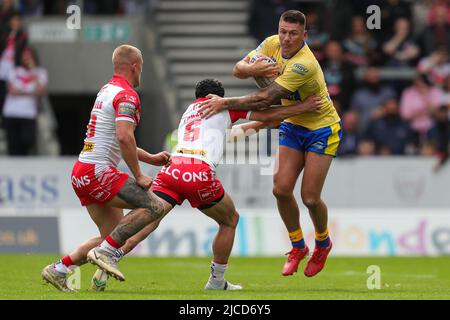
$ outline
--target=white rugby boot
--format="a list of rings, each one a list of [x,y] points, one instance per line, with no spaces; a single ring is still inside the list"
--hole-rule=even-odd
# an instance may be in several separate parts
[[[243,288],[242,286],[237,284],[233,284],[226,280],[219,281],[215,280],[210,277],[206,285],[205,286],[205,290],[242,290]]]
[[[87,259],[88,261],[107,273],[107,275],[111,276],[116,279],[120,281],[125,281],[125,278],[121,271],[118,269],[117,264],[118,259],[116,258],[114,254],[110,254],[104,251],[97,247],[89,251],[87,255]]]
[[[48,283],[52,285],[57,289],[64,292],[76,292],[78,291],[74,289],[70,287],[69,288],[68,281],[67,281],[70,274],[71,273],[62,273],[55,270],[54,265],[55,264],[51,264],[51,265],[46,266],[41,273],[42,278]]]

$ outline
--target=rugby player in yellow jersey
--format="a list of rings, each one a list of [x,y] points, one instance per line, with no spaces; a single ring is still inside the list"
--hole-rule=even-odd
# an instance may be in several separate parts
[[[294,196],[293,191],[299,175],[303,170],[303,177],[301,185],[301,197],[304,204],[308,209],[315,228],[315,249],[306,266],[304,274],[309,277],[314,276],[322,270],[332,246],[328,231],[328,215],[327,208],[321,197],[322,189],[333,158],[335,157],[341,138],[340,119],[329,96],[321,67],[305,41],[306,34],[306,19],[304,14],[295,10],[289,10],[282,14],[279,25],[279,33],[266,39],[258,48],[236,64],[233,73],[237,78],[262,77],[271,77],[277,71],[274,66],[259,59],[254,63],[250,63],[251,57],[256,54],[263,54],[275,60],[280,74],[273,83],[257,92],[243,97],[223,98],[211,95],[209,100],[202,102],[200,110],[205,118],[224,110],[260,110],[276,104],[281,100],[283,106],[300,103],[310,97],[320,99],[322,106],[319,112],[304,113],[285,120],[280,127],[278,164],[274,177],[273,193],[277,200],[278,210],[287,229],[293,247],[283,268],[282,275],[287,276],[296,273],[301,260],[308,254],[309,249],[304,240],[299,218],[299,208]],[[261,124],[255,123],[252,128],[260,128]]]

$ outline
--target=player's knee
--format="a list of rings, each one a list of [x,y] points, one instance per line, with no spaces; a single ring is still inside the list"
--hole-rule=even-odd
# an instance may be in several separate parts
[[[236,228],[239,221],[240,216],[239,215],[237,211],[234,211],[234,213],[231,218],[231,226],[232,228]]]
[[[302,195],[302,201],[304,205],[308,208],[313,208],[317,207],[320,203],[321,201],[320,197],[309,195]]]
[[[272,192],[275,197],[279,199],[283,199],[291,197],[293,194],[291,188],[288,188],[284,186],[279,186],[275,185],[273,188]]]
[[[239,219],[239,214],[235,210],[234,213],[230,215],[225,219],[223,219],[220,223],[219,221],[219,225],[223,225],[227,227],[235,229],[237,226]]]

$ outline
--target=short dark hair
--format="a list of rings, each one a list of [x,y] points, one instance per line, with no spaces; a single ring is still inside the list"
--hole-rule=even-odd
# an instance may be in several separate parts
[[[283,13],[280,18],[280,22],[283,21],[291,23],[297,23],[305,27],[306,29],[306,18],[305,14],[300,11],[296,10],[288,10]]]
[[[199,81],[196,86],[196,98],[203,98],[207,96],[209,94],[214,94],[220,96],[220,97],[224,97],[225,93],[225,91],[220,81],[216,79],[205,79],[200,81]]]

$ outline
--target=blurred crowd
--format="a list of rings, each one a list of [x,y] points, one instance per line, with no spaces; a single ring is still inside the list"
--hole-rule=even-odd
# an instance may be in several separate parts
[[[140,14],[151,8],[159,0],[77,0],[10,0],[8,0],[3,2],[12,2],[12,6],[23,16],[61,15],[66,14],[67,7],[72,4],[78,5],[83,8],[83,13],[87,14],[104,15],[129,15]]]
[[[450,28],[450,0],[331,0],[313,1],[279,0],[251,0],[249,26],[250,33],[261,42],[266,37],[277,33],[279,17],[286,9],[299,9],[307,15],[308,42],[322,66],[330,94],[342,119],[344,137],[339,151],[342,156],[393,155],[437,155],[441,161],[445,161],[449,154],[450,124]],[[29,154],[32,142],[26,140],[30,135],[24,135],[23,140],[17,138],[20,126],[29,132],[35,130],[35,119],[39,105],[39,98],[45,90],[47,82],[46,71],[39,67],[37,55],[28,45],[28,36],[22,25],[22,16],[65,14],[68,4],[81,4],[85,14],[134,14],[142,12],[155,5],[158,0],[0,0],[0,108],[1,124],[7,133],[8,139],[14,145],[9,154]],[[374,4],[381,7],[381,30],[369,30],[366,25],[367,7]],[[19,101],[29,105],[26,113],[16,114],[8,106]],[[20,79],[27,79],[21,84]]]
[[[413,1],[391,0],[328,0],[312,2],[273,0],[253,0],[248,28],[260,42],[266,37],[277,33],[279,14],[288,9],[299,9],[307,15],[308,42],[322,66],[331,97],[342,118],[344,135],[339,154],[346,156],[389,155],[437,155],[442,162],[448,158],[450,101],[450,63],[449,59],[450,43],[450,0],[419,0]],[[369,30],[365,24],[369,16],[366,12],[368,5],[377,4],[381,9],[381,30]]]
[[[8,154],[12,156],[23,156],[32,154],[36,152],[37,120],[41,103],[41,97],[46,93],[48,80],[47,71],[39,66],[39,61],[36,51],[28,45],[28,34],[24,28],[22,14],[16,8],[12,0],[2,0],[0,8],[0,125],[4,130],[7,142]]]

